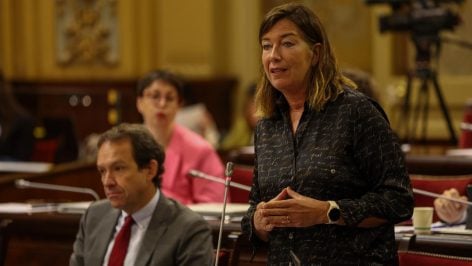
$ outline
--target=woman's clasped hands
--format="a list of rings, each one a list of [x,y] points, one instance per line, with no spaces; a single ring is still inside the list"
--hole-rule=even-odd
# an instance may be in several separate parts
[[[254,215],[254,225],[257,232],[264,235],[272,230],[276,227],[307,227],[319,224],[323,224],[327,222],[327,217],[326,215],[329,205],[327,201],[322,201],[301,195],[289,187],[287,187],[280,192],[277,196],[268,202],[261,202],[257,205],[255,214]]]

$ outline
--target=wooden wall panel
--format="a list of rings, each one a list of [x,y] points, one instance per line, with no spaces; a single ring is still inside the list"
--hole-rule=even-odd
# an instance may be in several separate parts
[[[21,104],[40,121],[45,118],[69,118],[75,127],[75,132],[79,141],[83,140],[90,134],[103,132],[120,122],[141,123],[141,117],[136,108],[136,94],[135,89],[136,81],[132,80],[120,82],[104,81],[87,82],[83,81],[66,81],[62,82],[54,81],[35,82],[15,81],[12,84],[16,95]],[[204,103],[213,115],[218,128],[222,132],[227,132],[232,123],[232,100],[237,84],[237,79],[229,77],[222,77],[210,79],[192,79],[187,82],[195,101]],[[110,113],[116,113],[116,119],[110,118]],[[111,96],[117,100],[110,99]]]
[[[243,97],[241,92],[251,82],[258,79],[260,66],[259,47],[257,40],[257,30],[264,13],[274,6],[289,1],[285,0],[232,1],[228,0],[206,0],[200,1],[178,0],[173,1],[161,0],[116,1],[116,21],[118,29],[118,61],[115,65],[84,64],[65,66],[57,63],[57,3],[71,0],[2,0],[0,4],[0,66],[9,80],[33,81],[113,81],[134,80],[154,68],[168,68],[186,76],[198,78],[212,78],[220,76],[233,76],[240,82],[235,99]],[[398,44],[392,33],[379,34],[378,16],[391,12],[389,4],[369,5],[362,1],[340,0],[332,1],[306,0],[302,2],[314,9],[322,19],[337,53],[341,67],[357,67],[372,73],[378,84],[383,104],[391,116],[398,112],[398,105],[405,87],[405,77],[398,72],[408,67],[413,55],[409,48]],[[470,50],[445,45],[441,66],[440,81],[455,124],[457,128],[462,118],[463,106],[466,98],[472,97],[467,88],[472,86],[470,63],[456,64],[458,58],[470,58]],[[457,11],[462,14],[463,24],[457,27],[457,34],[461,39],[469,40],[472,1],[465,1]],[[441,116],[433,99],[430,132],[439,137],[447,135]],[[98,2],[104,0],[74,0],[74,2]],[[395,54],[399,46],[403,50]]]

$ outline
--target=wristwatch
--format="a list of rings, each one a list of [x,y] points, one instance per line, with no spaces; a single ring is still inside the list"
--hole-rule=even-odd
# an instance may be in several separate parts
[[[329,208],[327,212],[328,224],[337,224],[341,216],[341,213],[338,204],[334,201],[328,201],[329,205]]]

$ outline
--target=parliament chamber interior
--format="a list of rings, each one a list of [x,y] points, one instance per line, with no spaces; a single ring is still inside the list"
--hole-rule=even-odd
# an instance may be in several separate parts
[[[29,117],[33,134],[28,155],[18,160],[4,159],[0,153],[0,266],[27,265],[68,265],[81,217],[89,203],[97,198],[106,199],[95,161],[97,136],[114,126],[124,123],[144,123],[136,107],[137,80],[153,69],[167,69],[184,77],[187,96],[182,109],[188,107],[186,122],[196,122],[197,110],[209,113],[214,132],[208,139],[223,163],[234,162],[232,181],[244,188],[228,187],[230,201],[225,217],[221,217],[222,205],[209,214],[207,209],[202,214],[211,227],[215,252],[219,259],[218,265],[267,265],[267,248],[258,249],[254,254],[247,235],[242,232],[240,222],[249,205],[249,189],[252,184],[255,157],[250,128],[246,123],[245,104],[248,88],[259,81],[263,72],[260,62],[260,45],[257,40],[259,25],[265,13],[277,5],[292,1],[264,0],[219,1],[215,0],[189,1],[144,0],[137,1],[72,0],[51,1],[1,0],[0,5],[0,102],[11,98]],[[426,76],[418,68],[421,48],[410,36],[418,32],[413,20],[406,30],[380,24],[382,16],[395,16],[394,1],[335,1],[303,1],[319,15],[335,48],[341,69],[355,69],[368,74],[370,80],[374,81],[375,98],[385,111],[393,131],[398,135],[413,190],[420,191],[413,196],[416,207],[433,207],[435,198],[447,189],[456,188],[461,195],[469,195],[469,205],[472,197],[472,54],[472,1],[442,1],[434,8],[447,10],[452,15],[460,16],[460,23],[437,29],[441,38],[434,41]],[[440,231],[427,235],[416,234],[411,228],[406,231],[396,230],[395,235],[400,265],[472,265],[472,228],[453,233]],[[397,225],[411,227],[411,219]],[[434,213],[433,222],[440,222],[439,217]],[[62,187],[78,189],[70,192]],[[20,186],[21,181],[27,181],[25,187]]]

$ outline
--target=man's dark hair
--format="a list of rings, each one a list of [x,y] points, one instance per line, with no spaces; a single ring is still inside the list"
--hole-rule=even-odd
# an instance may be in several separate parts
[[[165,157],[165,153],[163,147],[157,143],[149,131],[141,124],[133,124],[123,123],[112,128],[101,135],[98,141],[97,146],[98,150],[105,142],[111,142],[121,140],[130,140],[134,159],[137,164],[139,169],[149,166],[150,160],[156,160],[158,164],[158,170],[155,177],[152,179],[156,187],[160,187],[161,180],[164,169],[163,165]]]

